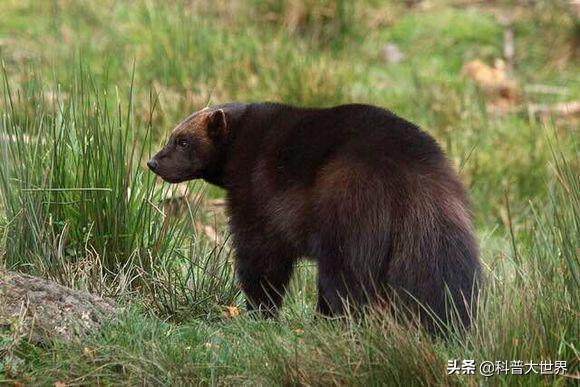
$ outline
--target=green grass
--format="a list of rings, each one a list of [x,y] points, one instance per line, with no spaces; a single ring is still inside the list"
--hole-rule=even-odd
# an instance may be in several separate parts
[[[4,72],[0,110],[0,264],[53,279],[67,285],[114,297],[128,306],[111,325],[81,341],[37,347],[0,325],[0,383],[14,381],[32,384],[50,384],[58,381],[73,384],[204,384],[507,385],[567,385],[579,376],[579,286],[580,184],[578,158],[577,117],[543,119],[528,116],[525,104],[580,100],[577,20],[564,4],[542,0],[525,7],[506,3],[475,7],[451,1],[433,1],[430,8],[408,8],[399,1],[256,1],[168,2],[158,1],[28,1],[0,2],[0,51]],[[384,106],[420,125],[439,140],[470,191],[486,280],[477,320],[469,333],[442,342],[381,313],[370,313],[364,320],[322,321],[314,317],[315,267],[305,263],[300,266],[279,320],[263,321],[246,316],[227,317],[225,306],[242,305],[242,298],[234,284],[229,243],[216,245],[203,233],[203,226],[215,224],[224,241],[227,231],[223,214],[213,215],[205,199],[224,197],[219,189],[200,183],[189,184],[192,199],[179,217],[167,216],[163,200],[173,188],[154,180],[142,165],[180,119],[207,104],[233,101],[273,100],[309,106],[326,106],[355,101]],[[495,14],[513,15],[517,62],[512,74],[522,85],[543,84],[560,87],[560,94],[525,93],[518,112],[502,115],[487,114],[483,95],[460,75],[463,63],[476,57],[490,63],[502,55],[503,28]],[[449,376],[445,370],[449,359],[502,360],[567,360],[569,377],[537,376]],[[386,64],[380,58],[379,51],[387,41],[398,44],[407,57],[399,64]]]

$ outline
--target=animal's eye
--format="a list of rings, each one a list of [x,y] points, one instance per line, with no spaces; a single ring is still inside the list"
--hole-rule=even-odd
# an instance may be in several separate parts
[[[187,140],[181,139],[182,140],[178,140],[177,143],[178,146],[185,148],[189,146],[189,144]]]

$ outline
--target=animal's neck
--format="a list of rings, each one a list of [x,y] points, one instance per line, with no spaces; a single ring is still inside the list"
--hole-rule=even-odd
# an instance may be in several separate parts
[[[211,168],[204,171],[203,176],[202,176],[205,181],[209,183],[217,186],[221,188],[225,188],[225,183],[224,179],[223,168]]]
[[[203,171],[203,179],[209,183],[217,186],[221,188],[226,188],[226,180],[225,175],[226,167],[228,160],[230,156],[230,149],[232,145],[232,139],[219,145],[219,148],[216,152],[213,160],[209,163],[207,168]]]
[[[281,126],[292,126],[297,116],[296,112],[301,109],[285,105],[273,103],[260,103],[244,104],[236,103],[232,104],[222,105],[217,107],[224,109],[228,117],[228,138],[220,154],[219,159],[212,163],[212,167],[205,171],[203,178],[210,183],[225,189],[228,189],[227,165],[230,160],[235,147],[238,141],[246,141],[248,136],[257,137],[263,137],[271,125],[275,124],[279,130]]]
[[[241,128],[242,124],[245,120],[246,113],[250,104],[238,103],[228,103],[230,104],[219,105],[214,108],[222,108],[227,116],[228,132],[226,140],[219,146],[223,149],[219,150],[218,156],[204,172],[202,177],[206,181],[221,188],[227,189],[227,183],[225,175],[226,164],[227,164],[230,153],[230,149],[235,141],[236,133],[243,128]]]

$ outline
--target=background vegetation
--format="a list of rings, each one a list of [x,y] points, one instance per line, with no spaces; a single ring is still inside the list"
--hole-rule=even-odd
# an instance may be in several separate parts
[[[15,334],[17,323],[0,327],[0,382],[88,384],[324,384],[397,385],[442,384],[572,384],[579,376],[579,293],[580,177],[578,171],[578,115],[549,113],[558,102],[580,100],[579,56],[580,26],[577,12],[568,1],[342,1],[338,0],[166,1],[3,0],[0,4],[0,52],[3,70],[0,133],[0,265],[46,277],[67,285],[114,298],[127,305],[113,324],[83,341],[38,347]],[[232,100],[250,101],[271,100],[310,106],[327,106],[358,101],[386,107],[425,128],[439,140],[470,191],[487,283],[476,324],[470,333],[441,342],[376,311],[363,321],[322,321],[314,317],[315,267],[302,263],[279,321],[259,321],[246,316],[235,284],[220,191],[197,182],[177,189],[158,182],[142,165],[175,124],[195,109]],[[568,376],[448,376],[446,366],[449,359],[502,360],[567,360]],[[478,59],[490,65],[500,57],[506,61],[509,76],[517,82],[518,95],[503,108],[461,72],[466,63]],[[404,53],[400,62],[384,52],[387,43]],[[514,54],[505,51],[510,30],[513,34]],[[548,114],[535,114],[543,106]]]

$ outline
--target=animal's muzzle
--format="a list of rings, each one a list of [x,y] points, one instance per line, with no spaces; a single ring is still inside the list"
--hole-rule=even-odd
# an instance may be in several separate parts
[[[155,173],[158,167],[158,161],[153,158],[147,162],[147,166]]]

